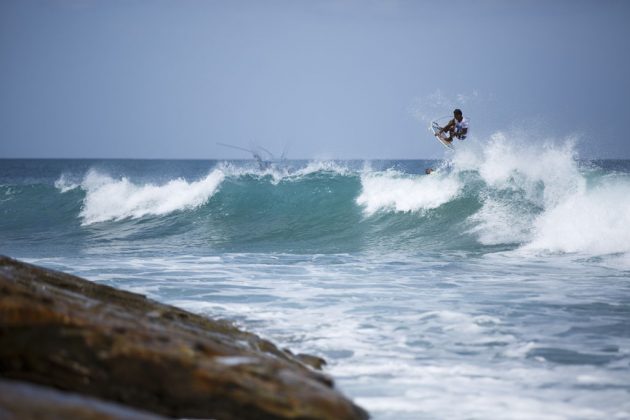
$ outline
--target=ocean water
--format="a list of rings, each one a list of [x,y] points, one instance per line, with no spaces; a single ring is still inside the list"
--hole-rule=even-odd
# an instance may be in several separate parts
[[[630,161],[591,161],[579,158],[571,143],[517,144],[499,134],[484,142],[468,141],[439,161],[283,161],[260,167],[254,161],[0,160],[0,253],[139,293],[205,315],[226,318],[291,350],[324,356],[339,388],[378,419],[630,419]],[[428,166],[437,170],[429,176],[423,172]]]

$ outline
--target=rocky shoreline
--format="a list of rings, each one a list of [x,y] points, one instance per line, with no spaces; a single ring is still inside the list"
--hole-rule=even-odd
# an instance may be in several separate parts
[[[153,418],[170,417],[230,419],[366,419],[369,415],[335,389],[331,378],[317,370],[324,360],[312,356],[292,354],[253,334],[239,330],[229,322],[210,319],[150,300],[143,296],[101,285],[67,274],[38,267],[0,256],[0,403],[0,417],[17,418],[62,418],[67,415],[53,415],[55,409],[74,418]]]

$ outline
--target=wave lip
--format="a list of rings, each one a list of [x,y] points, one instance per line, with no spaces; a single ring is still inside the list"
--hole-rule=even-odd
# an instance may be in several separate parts
[[[134,219],[149,215],[163,215],[176,211],[196,208],[204,204],[217,190],[225,176],[221,170],[213,170],[203,179],[192,182],[179,178],[162,185],[147,184],[141,185],[135,184],[125,177],[118,180],[94,171],[88,173],[82,183],[82,187],[86,192],[83,208],[80,214],[84,225],[107,221],[115,221],[130,218]]]
[[[380,211],[410,212],[434,209],[454,199],[459,193],[462,187],[459,181],[452,177],[442,177],[435,175],[416,177],[405,177],[393,171],[389,171],[381,174],[366,174],[361,177],[362,191],[356,200],[357,204],[361,205],[368,216]]]

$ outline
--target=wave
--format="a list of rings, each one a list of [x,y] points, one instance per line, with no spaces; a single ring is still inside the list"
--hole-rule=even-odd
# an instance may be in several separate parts
[[[524,250],[542,250],[554,252],[573,253],[580,253],[594,255],[601,255],[621,253],[630,253],[630,184],[616,182],[611,184],[600,185],[593,188],[573,193],[555,206],[541,214],[534,222],[531,242],[525,245]]]
[[[523,251],[574,253],[597,255],[630,254],[630,179],[627,172],[615,175],[605,171],[605,176],[593,177],[600,170],[579,162],[572,138],[560,143],[526,144],[503,133],[496,133],[487,143],[471,143],[461,148],[431,176],[402,174],[394,171],[364,174],[361,178],[362,191],[357,200],[369,216],[377,212],[403,213],[408,212],[424,213],[460,199],[472,188],[475,200],[468,201],[467,217],[459,226],[473,236],[479,244],[489,246],[512,245]]]
[[[128,218],[139,218],[149,215],[163,215],[178,211],[196,208],[207,202],[224,179],[224,175],[221,171],[215,170],[199,181],[189,182],[183,179],[172,180],[163,185],[145,184],[141,185],[135,184],[126,178],[116,180],[107,175],[102,174],[92,170],[88,172],[80,187],[86,191],[83,209],[80,214],[85,225],[112,220],[120,220]],[[68,189],[62,184],[61,188],[62,192]]]
[[[630,179],[627,173],[614,176],[610,172],[603,177],[594,176],[596,171],[588,165],[580,164],[574,149],[574,142],[569,140],[559,145],[547,144],[537,146],[508,142],[502,133],[493,137],[481,152],[473,156],[460,155],[452,162],[456,168],[470,164],[486,185],[482,208],[469,218],[475,224],[471,230],[477,234],[480,242],[484,244],[515,242],[520,245],[519,250],[533,252],[573,253],[594,256],[630,253]]]
[[[356,200],[357,204],[363,207],[367,215],[372,215],[379,211],[410,212],[416,212],[424,210],[435,209],[457,197],[462,188],[461,182],[455,178],[436,174],[431,176],[411,176],[395,171],[387,171],[383,173],[367,173],[361,176],[362,191]]]
[[[3,185],[0,189],[0,208],[8,218],[1,226],[5,231],[14,226],[38,225],[34,218],[56,221],[61,229],[74,220],[110,239],[121,232],[135,232],[127,238],[152,238],[156,240],[178,236],[183,247],[189,240],[208,247],[226,250],[297,252],[347,252],[374,249],[389,249],[481,252],[514,251],[533,253],[570,253],[590,256],[613,255],[630,255],[630,161],[609,166],[604,163],[579,161],[573,141],[538,143],[507,133],[497,133],[485,142],[467,141],[444,161],[288,161],[261,168],[250,162],[216,162],[211,165],[198,164],[194,172],[187,165],[175,175],[168,172],[160,173],[160,164],[152,163],[151,169],[126,167],[117,171],[94,167],[82,173],[66,171],[58,175],[52,189],[45,186]],[[33,203],[51,202],[45,217],[33,210]],[[430,165],[436,170],[430,175],[424,175],[424,169]],[[63,209],[68,217],[49,217]]]

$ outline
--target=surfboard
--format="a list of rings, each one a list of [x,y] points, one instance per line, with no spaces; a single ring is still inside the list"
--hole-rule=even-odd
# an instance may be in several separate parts
[[[440,132],[441,127],[440,126],[437,122],[432,122],[431,127],[431,131],[432,131],[435,138],[445,147],[451,150],[455,150],[452,144],[446,140],[447,138],[446,134]]]

